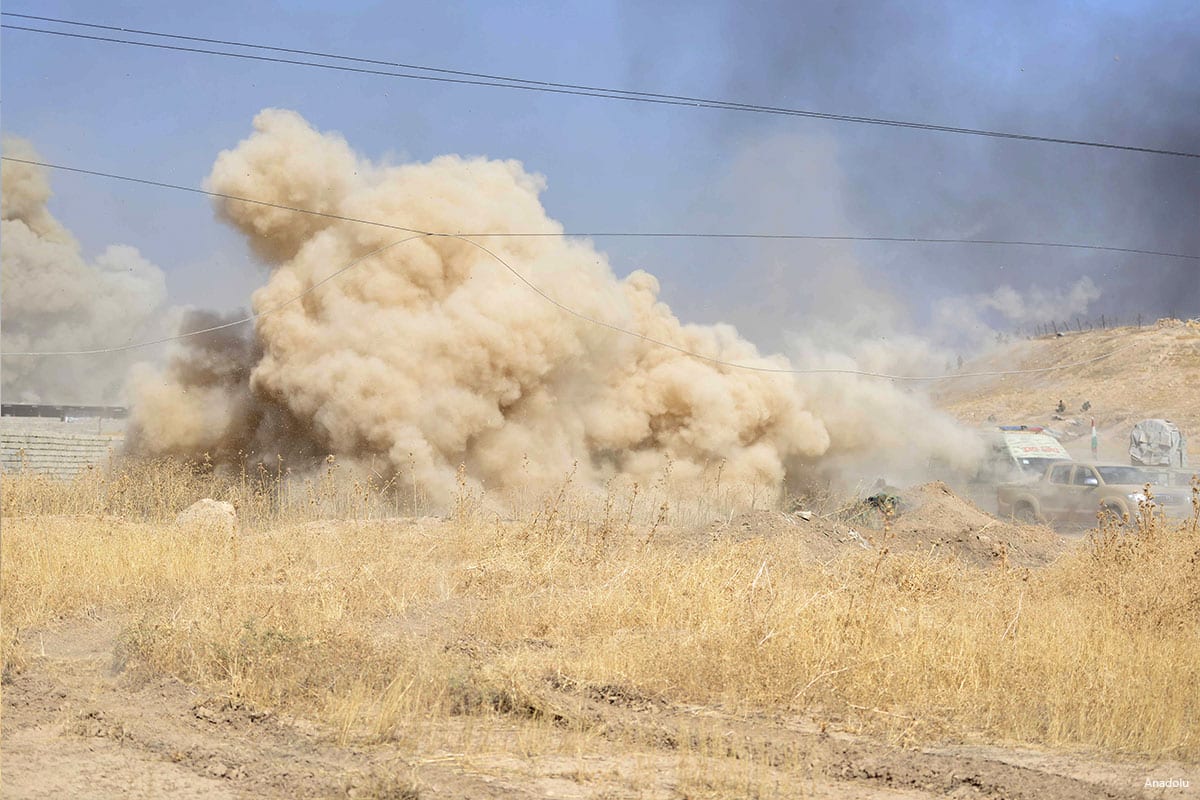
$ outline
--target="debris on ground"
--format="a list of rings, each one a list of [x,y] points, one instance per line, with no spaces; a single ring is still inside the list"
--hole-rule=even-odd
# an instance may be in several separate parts
[[[982,568],[1004,563],[1015,566],[1036,567],[1050,563],[1069,550],[1069,542],[1045,525],[1021,525],[1000,520],[955,494],[945,483],[938,481],[901,489],[889,486],[846,508],[826,514],[758,510],[716,521],[703,529],[711,541],[747,541],[758,538],[790,537],[799,549],[815,560],[827,561],[849,551],[878,548],[884,541],[890,552],[952,557]],[[881,514],[880,505],[890,506],[895,511]]]
[[[208,533],[215,533],[231,535],[237,530],[237,515],[233,505],[229,502],[219,501],[209,498],[204,498],[194,503],[186,509],[178,514],[175,521],[178,526],[202,531]]]
[[[948,554],[983,567],[1004,560],[1013,565],[1031,567],[1044,565],[1056,559],[1069,549],[1068,541],[1045,525],[1021,525],[1001,520],[981,510],[973,503],[957,495],[943,482],[936,481],[907,489],[905,495],[912,507],[892,520],[891,528],[895,538],[894,550],[929,551]]]

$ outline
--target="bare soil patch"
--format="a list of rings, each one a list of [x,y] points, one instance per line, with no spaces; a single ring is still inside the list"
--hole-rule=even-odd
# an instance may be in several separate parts
[[[668,704],[616,685],[590,686],[550,678],[535,696],[498,712],[443,720],[437,724],[476,727],[478,750],[424,753],[358,734],[340,742],[336,731],[143,673],[122,658],[120,619],[100,616],[25,634],[25,643],[36,654],[4,688],[4,796],[11,798],[75,797],[292,798],[544,797],[577,798],[730,796],[737,793],[738,777],[753,771],[757,785],[774,785],[777,797],[952,798],[1070,798],[1185,797],[1185,791],[1142,793],[1146,777],[1200,779],[1177,765],[1121,764],[1085,756],[989,746],[913,749],[829,729],[809,721]],[[576,752],[547,752],[546,740],[560,740]],[[522,737],[539,736],[539,752],[524,751]]]
[[[946,484],[937,481],[900,490],[900,500],[889,520],[883,513],[865,503],[844,513],[822,515],[760,510],[711,524],[704,532],[714,540],[744,541],[760,537],[793,539],[798,549],[816,559],[826,561],[847,550],[888,548],[891,552],[906,552],[951,557],[982,568],[1004,564],[1036,568],[1054,561],[1078,543],[1043,525],[1018,525],[998,519],[952,491]]]

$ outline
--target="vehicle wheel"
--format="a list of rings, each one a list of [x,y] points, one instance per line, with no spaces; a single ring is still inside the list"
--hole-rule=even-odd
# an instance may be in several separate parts
[[[1101,526],[1122,526],[1125,522],[1125,511],[1121,507],[1111,504],[1105,504],[1101,506],[1099,522]]]
[[[1022,524],[1031,525],[1038,523],[1038,518],[1033,506],[1027,503],[1020,503],[1014,508],[1013,515],[1014,520]]]

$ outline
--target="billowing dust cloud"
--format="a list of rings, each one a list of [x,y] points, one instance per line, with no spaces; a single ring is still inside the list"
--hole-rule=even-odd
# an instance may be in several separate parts
[[[164,306],[167,294],[163,272],[129,246],[111,245],[92,261],[85,258],[76,239],[47,209],[51,189],[43,167],[4,160],[2,168],[2,212],[0,222],[0,247],[3,350],[17,353],[93,349],[119,346],[164,332],[176,322]],[[138,355],[126,353],[65,357],[8,356],[2,364],[2,393],[7,401],[95,404],[119,401],[127,371]],[[3,146],[6,156],[36,160],[37,154],[26,140],[5,138]]]
[[[874,414],[857,415],[832,395],[815,404],[795,376],[720,366],[568,314],[525,285],[493,257],[463,239],[421,236],[378,252],[295,302],[290,301],[363,256],[410,236],[400,231],[226,199],[217,212],[245,234],[250,246],[271,270],[266,284],[252,295],[258,318],[253,339],[197,337],[163,373],[143,371],[136,376],[135,438],[145,450],[229,458],[247,452],[263,459],[317,459],[329,453],[412,475],[435,497],[452,493],[460,464],[470,480],[489,489],[552,484],[571,471],[593,485],[617,475],[650,480],[670,462],[673,476],[684,481],[719,466],[728,480],[778,487],[791,469],[819,460],[839,440],[849,449],[871,447]],[[428,231],[554,234],[542,237],[481,236],[476,238],[551,298],[590,318],[715,359],[768,368],[790,367],[782,356],[763,356],[731,327],[683,325],[658,298],[658,282],[644,271],[617,280],[604,257],[588,242],[565,238],[538,201],[544,182],[516,162],[446,156],[421,164],[382,167],[357,156],[340,136],[317,132],[296,113],[269,109],[257,115],[252,136],[218,157],[208,181],[212,191]],[[886,385],[873,392],[873,410],[902,394]],[[213,320],[190,320],[198,328]]]

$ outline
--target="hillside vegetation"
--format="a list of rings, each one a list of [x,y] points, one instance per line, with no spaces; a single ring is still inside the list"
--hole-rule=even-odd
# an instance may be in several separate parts
[[[1109,432],[1106,454],[1118,458],[1120,438],[1140,419],[1155,417],[1173,420],[1195,441],[1200,441],[1200,323],[1165,320],[1143,328],[1127,327],[1037,338],[1001,348],[963,366],[963,373],[1044,368],[1067,364],[1080,365],[1049,372],[947,381],[934,395],[939,405],[966,423],[983,424],[992,416],[1000,423],[1019,423],[1061,426],[1061,421],[1053,418],[1060,399],[1068,407],[1065,416],[1089,421],[1094,417],[1100,430]],[[1086,401],[1092,405],[1086,412],[1080,409]]]

